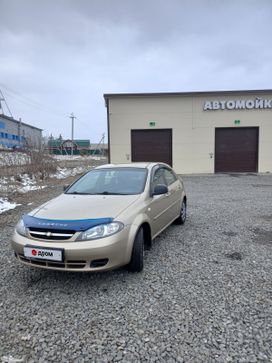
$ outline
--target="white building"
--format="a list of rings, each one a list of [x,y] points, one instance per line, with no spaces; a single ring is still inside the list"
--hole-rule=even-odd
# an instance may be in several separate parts
[[[126,94],[105,94],[108,120],[108,138],[110,161],[114,163],[128,163],[132,161],[162,161],[172,165],[178,173],[250,172],[272,172],[272,90],[249,90],[241,91],[170,93]]]
[[[16,148],[33,147],[37,148],[41,146],[42,138],[42,130],[36,127],[17,120],[11,117],[5,116],[7,115],[0,114],[0,147],[9,148]]]

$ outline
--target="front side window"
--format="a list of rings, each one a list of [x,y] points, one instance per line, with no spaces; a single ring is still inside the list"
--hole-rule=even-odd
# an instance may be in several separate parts
[[[157,186],[158,185],[164,184],[165,185],[164,173],[162,168],[158,169],[154,174],[153,179],[153,187]]]
[[[174,183],[177,179],[176,175],[170,170],[168,169],[164,169],[164,176],[167,183],[167,187],[168,186]]]
[[[91,171],[86,174],[72,185],[66,192],[66,194],[83,194],[122,195],[128,195],[139,194],[143,192],[145,187],[146,180],[147,174],[147,170],[143,168],[133,168],[129,167],[127,168],[114,168],[96,169]]]

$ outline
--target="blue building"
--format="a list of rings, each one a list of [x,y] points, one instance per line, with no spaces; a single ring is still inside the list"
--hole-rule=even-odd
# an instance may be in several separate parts
[[[2,114],[0,114],[0,148],[21,148],[32,147],[36,148],[40,147],[42,140],[42,129],[38,128]]]

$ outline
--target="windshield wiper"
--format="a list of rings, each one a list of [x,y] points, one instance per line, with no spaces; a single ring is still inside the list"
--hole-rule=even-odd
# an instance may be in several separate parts
[[[74,191],[75,192],[70,192],[65,194],[73,194],[80,195],[84,195],[93,194],[91,193],[86,193]]]
[[[74,191],[75,192],[65,193],[67,194],[84,195],[130,195],[130,193],[123,193],[111,192],[107,191],[95,193],[86,193]]]
[[[94,194],[101,195],[130,195],[127,193],[121,193],[113,192],[106,191],[97,193]]]

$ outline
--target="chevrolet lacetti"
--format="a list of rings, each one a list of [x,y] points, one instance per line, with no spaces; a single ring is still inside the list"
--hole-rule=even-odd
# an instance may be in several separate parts
[[[143,270],[144,250],[150,249],[153,239],[172,223],[183,224],[186,218],[186,209],[187,199],[182,181],[168,165],[160,163],[115,164],[104,165],[91,170],[65,189],[64,193],[39,207],[28,214],[24,215],[17,225],[11,243],[18,260],[27,265],[35,267],[58,270],[81,271],[99,271],[111,269],[126,265],[130,271],[137,272]]]

